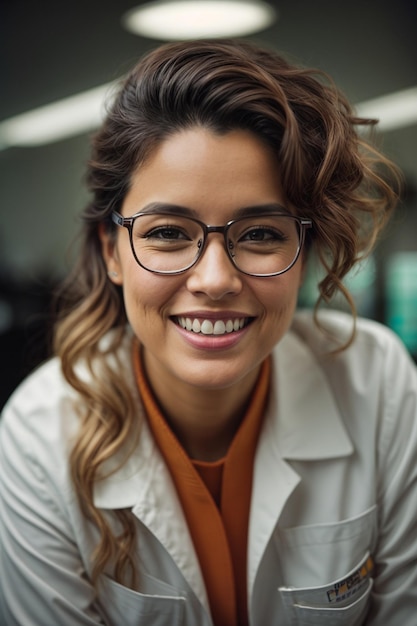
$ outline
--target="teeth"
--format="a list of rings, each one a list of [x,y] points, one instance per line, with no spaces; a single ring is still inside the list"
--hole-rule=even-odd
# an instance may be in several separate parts
[[[191,319],[187,318],[185,320],[185,328],[189,331],[193,330],[192,329],[192,323]]]
[[[234,329],[234,324],[232,320],[228,320],[226,323],[226,332],[229,333],[233,331]]]
[[[242,329],[245,324],[245,318],[240,318],[224,320],[217,320],[213,323],[211,320],[205,319],[201,321],[195,318],[195,319],[180,317],[177,319],[180,326],[186,330],[207,335],[221,335]]]
[[[208,335],[213,334],[213,326],[212,322],[208,320],[204,320],[201,324],[200,330],[202,334],[204,334]],[[193,324],[193,328],[194,332],[196,332],[194,329],[194,322]]]
[[[226,325],[223,321],[219,320],[217,320],[214,325],[213,330],[213,334],[217,335],[221,335],[226,333]]]

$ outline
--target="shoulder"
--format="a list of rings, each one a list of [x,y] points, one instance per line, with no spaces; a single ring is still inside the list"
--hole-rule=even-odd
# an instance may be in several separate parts
[[[48,408],[56,406],[64,396],[71,395],[71,389],[64,379],[61,370],[59,358],[52,358],[40,366],[29,375],[17,388],[13,393],[6,404],[4,410],[4,416],[7,420],[7,415],[12,411],[22,411],[26,413],[35,414],[43,411]]]
[[[292,329],[293,333],[314,353],[319,360],[329,360],[329,353],[334,351],[350,338],[354,326],[353,316],[343,312],[330,310],[320,311],[319,318],[321,328],[317,326],[311,311],[297,311],[294,319]],[[395,363],[397,359],[407,362],[413,368],[412,361],[404,346],[396,334],[384,325],[373,320],[357,317],[355,337],[351,345],[346,349],[340,351],[331,359],[333,363],[341,362],[352,363],[359,359],[369,362],[369,359],[379,359],[383,356],[388,358],[388,366]]]
[[[16,438],[21,442],[22,452],[26,446],[30,456],[37,455],[44,449],[48,451],[48,458],[56,452],[56,456],[67,451],[78,430],[79,422],[79,397],[76,391],[65,378],[62,372],[60,359],[56,357],[44,363],[25,379],[15,391],[5,405],[0,422],[0,441],[4,442],[9,437]],[[88,382],[92,375],[89,369],[80,363],[77,367],[77,373],[82,380]],[[103,350],[98,361],[106,361],[110,363],[114,360],[116,355],[108,352],[104,340]],[[117,356],[121,361],[128,362],[123,356],[128,350],[128,342],[124,341],[120,346]],[[92,363],[95,376],[100,368],[100,362]]]
[[[18,396],[23,392],[25,393],[39,385],[47,384],[52,381],[62,380],[61,367],[61,363],[59,357],[52,357],[42,363],[30,373],[23,380],[16,389],[11,396],[11,400]]]
[[[325,311],[320,314],[320,322],[325,332],[316,325],[311,312],[301,311],[296,314],[291,333],[310,355],[314,364],[323,374],[327,385],[331,388],[342,413],[359,416],[367,415],[372,422],[372,414],[377,422],[381,421],[390,429],[394,428],[398,420],[407,420],[408,424],[417,423],[417,368],[400,339],[390,329],[372,320],[357,318],[354,341],[347,348],[336,353],[332,352],[351,336],[353,321],[351,316],[345,313],[333,311]]]
[[[316,396],[322,393],[325,387],[332,394],[342,413],[387,416],[393,407],[398,407],[403,401],[403,396],[410,392],[414,399],[417,397],[417,368],[401,341],[390,329],[374,321],[360,318],[356,319],[356,330],[353,341],[343,349],[351,337],[354,326],[354,319],[346,313],[328,310],[321,312],[318,327],[312,311],[296,311],[290,331],[275,351],[277,362],[281,361],[281,369],[287,369],[285,376],[293,375],[293,382],[299,389],[302,384]]]
[[[0,442],[6,451],[13,449],[27,455],[32,458],[46,452],[60,448],[66,435],[69,439],[76,428],[77,420],[73,405],[75,393],[65,380],[61,372],[59,359],[53,358],[38,368],[24,380],[12,395],[3,410],[0,425]]]

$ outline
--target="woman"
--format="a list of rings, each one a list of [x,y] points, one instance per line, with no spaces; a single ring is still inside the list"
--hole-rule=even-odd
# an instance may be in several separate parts
[[[165,45],[146,56],[125,80],[94,143],[87,181],[94,197],[84,213],[84,237],[77,266],[64,289],[66,305],[55,332],[55,356],[21,385],[6,407],[1,426],[1,602],[4,624],[81,625],[93,624],[218,626],[284,624],[414,625],[417,596],[417,535],[415,531],[417,492],[417,375],[410,358],[389,331],[370,321],[355,320],[354,306],[341,279],[371,248],[397,197],[388,180],[396,180],[395,168],[367,144],[355,127],[374,123],[356,118],[346,100],[322,74],[290,65],[274,53],[239,42],[203,41]],[[314,253],[326,271],[320,286],[320,302],[342,291],[352,307],[352,314],[294,312],[307,261]]]

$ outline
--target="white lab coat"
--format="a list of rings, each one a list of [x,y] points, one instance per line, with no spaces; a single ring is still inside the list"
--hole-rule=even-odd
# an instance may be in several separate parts
[[[310,313],[297,313],[292,329],[274,350],[273,389],[256,453],[249,533],[248,566],[248,594],[251,626],[341,625],[417,626],[417,371],[397,339],[387,329],[368,321],[359,321],[355,344],[335,358],[325,355],[329,345],[314,325]],[[137,565],[141,576],[136,592],[114,582],[109,575],[103,576],[96,598],[89,580],[91,572],[91,553],[97,539],[96,529],[81,515],[68,473],[68,451],[78,423],[72,407],[73,392],[62,379],[57,360],[50,361],[26,380],[5,408],[0,430],[0,544],[0,612],[5,626],[84,626],[102,623],[115,626],[212,626],[202,574],[171,478],[145,422],[138,448],[122,468],[95,486],[95,504],[102,509],[132,508],[138,527]],[[343,337],[348,332],[349,316],[328,312],[325,323]],[[375,564],[373,572],[365,565],[370,554]],[[126,363],[130,365],[130,351],[126,344]]]

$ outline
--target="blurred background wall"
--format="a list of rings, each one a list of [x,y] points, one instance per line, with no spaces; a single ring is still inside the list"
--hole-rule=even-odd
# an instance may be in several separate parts
[[[88,152],[90,130],[70,137],[42,145],[0,145],[0,407],[23,376],[48,355],[51,293],[68,268],[68,250],[77,230],[77,214],[88,198],[82,180]],[[158,45],[160,41],[132,34],[123,27],[121,17],[129,9],[143,3],[131,0],[77,0],[57,2],[53,0],[3,0],[0,4],[0,123],[14,116],[116,80],[145,52]],[[355,104],[417,86],[417,4],[412,0],[386,0],[338,2],[334,0],[275,0],[269,3],[278,11],[278,20],[271,26],[246,38],[274,47],[306,65],[318,67],[330,73],[340,87]],[[417,196],[417,124],[416,120],[381,131],[380,140],[385,152],[399,164],[405,175],[406,187],[401,207],[362,277],[353,277],[352,288],[357,290],[361,312],[391,325],[405,340],[411,353],[417,356]],[[302,304],[309,303],[315,288],[310,285]]]

